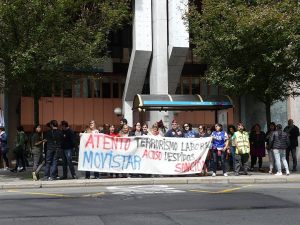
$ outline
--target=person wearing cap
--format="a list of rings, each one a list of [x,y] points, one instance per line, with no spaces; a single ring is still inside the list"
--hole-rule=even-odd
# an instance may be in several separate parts
[[[178,125],[176,120],[173,120],[171,126],[172,130],[171,128],[166,134],[165,137],[184,137],[183,131],[179,129],[178,130]]]
[[[242,162],[244,163],[244,175],[248,175],[248,162],[250,150],[249,134],[248,133],[244,131],[244,127],[242,123],[239,123],[238,126],[238,131],[235,132],[233,136],[233,139],[235,143],[236,148],[235,157],[235,175],[238,177]]]
[[[271,135],[269,140],[270,148],[273,150],[275,158],[277,168],[278,172],[274,175],[282,175],[281,165],[281,161],[282,161],[286,171],[286,175],[288,176],[290,174],[288,164],[286,160],[286,149],[290,144],[290,140],[287,133],[283,131],[282,130],[282,125],[280,124],[279,123],[276,127],[276,131],[274,131]]]

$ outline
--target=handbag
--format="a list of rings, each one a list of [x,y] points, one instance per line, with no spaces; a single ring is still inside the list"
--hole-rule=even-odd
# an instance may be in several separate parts
[[[54,148],[55,152],[57,158],[62,158],[63,156],[63,149],[61,147],[57,147],[56,145],[56,141],[54,137],[53,130],[51,130],[52,132],[53,139],[55,146],[55,150]]]
[[[23,152],[22,148],[18,147],[15,145],[13,151],[14,154],[21,154]]]

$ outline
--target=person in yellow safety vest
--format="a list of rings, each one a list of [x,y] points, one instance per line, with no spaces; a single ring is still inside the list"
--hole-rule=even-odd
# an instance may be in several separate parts
[[[235,142],[236,147],[235,162],[235,176],[239,176],[239,172],[241,167],[241,162],[245,163],[244,164],[244,175],[248,175],[248,161],[249,157],[250,149],[249,135],[248,132],[244,131],[244,127],[242,123],[239,123],[238,126],[238,131],[234,133],[233,139]]]

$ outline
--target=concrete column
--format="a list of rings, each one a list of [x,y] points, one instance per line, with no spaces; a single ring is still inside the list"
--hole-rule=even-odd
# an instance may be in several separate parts
[[[188,10],[188,0],[168,0],[168,22],[169,26],[168,31],[169,36],[168,57],[168,76],[169,80],[168,85],[169,94],[175,94],[177,86],[179,81],[189,47],[189,34],[185,22],[183,18],[184,13]]]
[[[133,21],[133,47],[132,51],[128,70],[123,95],[122,101],[123,105],[123,113],[128,122],[131,127],[133,118],[132,109],[133,99],[136,94],[141,94],[143,87],[149,64],[152,52],[152,38],[151,31],[152,33],[151,14],[151,1],[147,0],[135,0],[134,3],[133,12],[134,16]]]
[[[152,26],[153,50],[153,54],[152,61],[150,69],[150,94],[168,94],[168,43],[167,36],[168,38],[167,27],[167,0],[152,0]],[[150,112],[150,126],[154,123],[161,119],[166,123],[170,122],[169,121],[169,117],[167,112]]]

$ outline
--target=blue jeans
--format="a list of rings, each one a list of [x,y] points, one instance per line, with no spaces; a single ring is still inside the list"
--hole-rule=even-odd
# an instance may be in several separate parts
[[[50,175],[50,171],[51,161],[52,163],[51,178],[54,179],[56,174],[57,166],[58,158],[57,160],[56,151],[53,149],[48,149],[46,153],[46,161],[45,172],[44,177],[48,179]]]
[[[282,172],[281,167],[281,160],[283,164],[287,173],[288,171],[289,173],[288,163],[287,165],[286,156],[286,152],[283,148],[283,150],[277,149],[273,149],[274,154],[275,158],[276,165],[279,173],[281,173]]]
[[[235,146],[231,146],[230,149],[232,159],[233,163],[233,168],[235,168],[235,161],[236,161],[235,157],[236,147]]]
[[[286,150],[286,159],[289,166],[289,157],[291,151],[292,153],[293,165],[293,169],[297,169],[297,165],[296,150],[296,146],[289,146]]]
[[[214,163],[213,168],[213,172],[216,173],[217,167],[217,166],[218,160],[217,162],[218,156],[218,151],[220,150],[214,149],[213,150],[213,161]],[[226,151],[221,151],[221,162],[222,166],[223,174],[226,173],[226,160],[225,162],[226,156]]]
[[[72,162],[72,154],[73,150],[71,149],[64,149],[63,152],[64,153],[62,158],[63,166],[63,177],[67,177],[67,171],[68,173],[67,165],[69,165],[69,167],[72,177],[76,176],[74,166]]]

